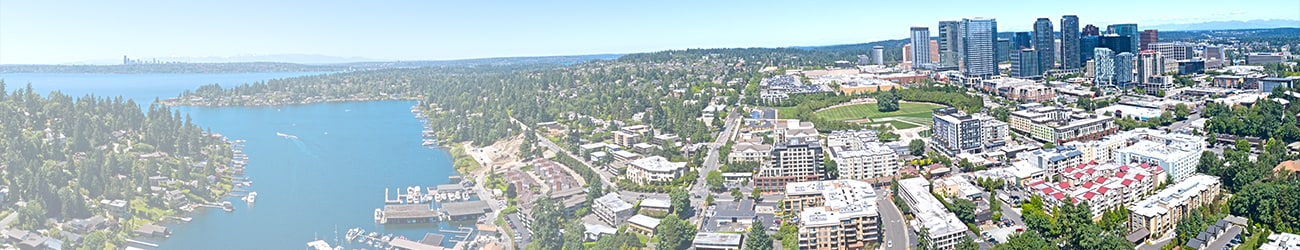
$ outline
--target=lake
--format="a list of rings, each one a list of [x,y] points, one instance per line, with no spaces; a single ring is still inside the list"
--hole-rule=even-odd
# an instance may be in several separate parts
[[[383,206],[384,188],[391,188],[394,193],[405,186],[431,186],[448,183],[448,177],[454,174],[451,157],[444,151],[421,147],[423,126],[409,111],[414,101],[380,101],[269,107],[180,107],[181,112],[190,114],[199,126],[210,127],[229,138],[246,140],[245,153],[250,157],[246,172],[254,184],[249,190],[258,192],[256,203],[251,206],[237,198],[227,199],[236,205],[236,211],[229,213],[216,209],[199,210],[192,222],[172,226],[174,235],[161,243],[163,249],[299,249],[312,239],[324,239],[333,244],[336,226],[340,240],[349,228],[358,227],[371,231],[395,233],[418,241],[427,232],[438,232],[434,225],[394,227],[376,226],[373,217],[373,210]],[[292,135],[298,139],[285,139],[276,133]]]
[[[259,192],[256,203],[251,205],[236,198],[226,199],[235,204],[236,210],[228,213],[217,209],[200,209],[189,215],[193,220],[187,223],[168,225],[174,234],[168,239],[147,241],[160,244],[160,249],[300,249],[310,240],[321,239],[334,243],[336,229],[340,240],[351,227],[400,235],[416,240],[448,224],[386,227],[374,224],[372,210],[383,206],[384,187],[396,190],[411,185],[428,186],[448,183],[448,176],[455,174],[450,156],[446,151],[421,147],[422,124],[408,111],[414,101],[378,101],[265,107],[179,107],[179,111],[191,115],[195,123],[234,140],[246,140],[244,152],[250,157],[246,172],[254,184],[249,190]],[[124,96],[146,107],[154,98],[165,99],[202,85],[217,83],[227,87],[269,79],[321,74],[306,72],[302,73],[167,74],[0,74],[8,91],[23,88],[29,81],[37,92],[44,94],[57,90],[74,97],[90,94],[103,97]],[[276,133],[294,135],[298,139],[285,139]],[[362,248],[362,245],[343,245],[348,249]]]

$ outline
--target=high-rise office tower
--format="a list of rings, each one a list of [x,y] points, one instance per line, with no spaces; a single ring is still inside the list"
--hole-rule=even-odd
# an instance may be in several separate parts
[[[1081,36],[1100,36],[1100,32],[1099,28],[1091,24],[1088,24],[1083,28],[1081,32]]]
[[[1130,45],[1128,47],[1130,50],[1124,52],[1136,53],[1141,50],[1140,44],[1140,30],[1138,30],[1137,24],[1113,24],[1107,26],[1107,34],[1114,34],[1129,37],[1130,41]],[[1120,54],[1120,51],[1115,52]]]
[[[941,67],[948,68],[958,68],[961,64],[961,50],[964,46],[961,41],[962,21],[941,21],[938,26],[939,38],[938,43]]]
[[[1100,47],[1095,49],[1093,62],[1095,71],[1094,76],[1094,84],[1099,87],[1110,87],[1114,86],[1115,71],[1115,59],[1112,50]]]
[[[963,50],[964,54],[963,60],[966,65],[964,73],[968,77],[974,77],[985,78],[999,74],[996,62],[996,41],[997,27],[996,20],[992,18],[971,18],[969,19],[963,19],[964,35],[963,40],[966,46]]]
[[[1063,15],[1061,22],[1061,53],[1062,68],[1066,70],[1074,70],[1080,68],[1082,64],[1082,60],[1080,60],[1081,53],[1079,53],[1080,49],[1080,40],[1079,21],[1077,16],[1073,15]]]
[[[1130,52],[1131,53],[1137,51],[1132,47],[1134,43],[1131,43],[1131,37],[1118,35],[1114,34],[1106,34],[1108,35],[1101,36],[1099,40],[1099,47],[1104,47],[1109,49],[1116,53]]]
[[[1114,58],[1114,65],[1115,83],[1122,88],[1128,88],[1134,81],[1134,65],[1135,57],[1133,53],[1126,52],[1117,54]]]
[[[1080,58],[1080,62],[1086,62],[1094,59],[1095,48],[1099,47],[1100,41],[1098,36],[1082,36],[1079,41],[1079,49],[1078,53]]]
[[[883,65],[883,59],[884,47],[882,46],[874,46],[873,49],[873,54],[874,64],[877,65]]]
[[[1042,76],[1042,72],[1039,71],[1040,64],[1038,62],[1038,56],[1041,54],[1032,49],[1020,49],[1010,55],[1011,65],[1011,77],[1030,79],[1035,79]]]
[[[1039,64],[1039,73],[1044,73],[1048,70],[1053,68],[1055,60],[1055,55],[1054,51],[1055,47],[1054,30],[1052,26],[1052,22],[1047,18],[1038,18],[1033,25],[1034,29],[1033,35],[1034,41],[1034,49],[1038,54],[1037,60]]]
[[[1008,61],[1012,53],[1015,53],[1016,49],[1013,49],[1011,39],[1003,38],[998,38],[997,43],[997,59],[998,63]]]
[[[1136,50],[1140,51],[1149,49],[1148,46],[1158,42],[1158,30],[1153,29],[1143,30],[1140,36],[1139,42],[1139,46]]]
[[[912,68],[918,68],[924,65],[931,63],[929,54],[930,50],[930,37],[928,27],[913,27],[910,29],[911,33],[911,50],[912,54],[911,57],[913,64]]]
[[[1022,49],[1032,48],[1032,36],[1030,32],[1015,32],[1012,39],[1013,45],[1013,49],[1019,50]]]

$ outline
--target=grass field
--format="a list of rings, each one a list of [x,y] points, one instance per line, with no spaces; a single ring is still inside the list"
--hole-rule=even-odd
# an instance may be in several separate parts
[[[917,123],[928,124],[932,118],[932,110],[943,106],[933,104],[923,103],[899,103],[899,110],[885,113],[877,111],[877,104],[871,103],[839,107],[825,110],[818,112],[817,115],[830,120],[853,120],[865,118],[879,118],[894,117],[901,120],[906,120]],[[916,125],[906,124],[912,126]]]

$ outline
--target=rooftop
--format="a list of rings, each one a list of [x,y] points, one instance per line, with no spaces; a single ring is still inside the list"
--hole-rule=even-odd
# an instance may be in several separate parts
[[[742,234],[711,233],[697,233],[694,239],[694,244],[697,245],[720,246],[741,246]]]
[[[917,228],[923,227],[929,229],[931,236],[946,235],[963,232],[969,229],[951,212],[946,209],[929,191],[930,182],[922,177],[917,177],[898,181],[902,191],[907,193],[907,195],[915,199],[915,204],[912,204],[911,210],[920,223]]]
[[[1130,209],[1133,213],[1145,216],[1154,216],[1168,213],[1167,207],[1182,204],[1189,198],[1198,193],[1219,183],[1219,178],[1217,177],[1200,174],[1196,174],[1180,182],[1175,183],[1160,191],[1130,206]]]
[[[612,192],[594,200],[593,202],[614,211],[620,211],[634,208],[633,205],[621,199],[617,193]]]
[[[856,180],[830,180],[826,181],[796,182],[786,184],[786,196],[820,195],[823,200],[823,206],[816,208],[807,208],[800,212],[801,223],[805,225],[813,225],[836,224],[845,219],[864,216],[873,216],[878,214],[878,209],[876,204],[877,195],[873,187],[868,183]]]
[[[671,162],[667,159],[661,156],[652,156],[645,158],[635,160],[630,163],[633,166],[653,172],[671,172],[680,170],[686,167],[686,162]]]
[[[655,218],[639,214],[637,214],[627,220],[628,223],[652,229],[656,228],[660,222],[660,220]]]
[[[640,207],[645,208],[654,208],[669,209],[671,206],[669,201],[667,200],[647,198],[640,201]]]

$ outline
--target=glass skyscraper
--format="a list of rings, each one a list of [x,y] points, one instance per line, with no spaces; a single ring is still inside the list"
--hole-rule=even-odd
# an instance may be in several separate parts
[[[930,37],[928,27],[914,27],[910,28],[911,34],[912,55],[911,56],[913,63],[913,68],[919,68],[925,65],[931,64],[930,49]]]
[[[1012,40],[1013,49],[1019,50],[1020,49],[1033,48],[1031,43],[1032,37],[1030,32],[1014,32]]]
[[[1042,73],[1039,69],[1038,57],[1041,53],[1036,52],[1035,49],[1021,49],[1010,54],[1011,64],[1011,77],[1029,79],[1035,79],[1041,77]]]
[[[1061,54],[1062,68],[1068,70],[1072,70],[1080,68],[1082,64],[1080,49],[1080,30],[1078,17],[1074,15],[1064,15],[1061,20]]]
[[[1078,52],[1081,64],[1081,65],[1089,60],[1093,60],[1095,51],[1094,49],[1098,47],[1100,43],[1098,42],[1100,41],[1098,36],[1084,36],[1079,39],[1079,48]]]
[[[961,39],[961,34],[962,30],[961,26],[962,22],[958,21],[940,21],[938,27],[939,37],[938,44],[939,46],[940,66],[944,68],[958,68],[961,64],[961,51],[964,46]]]
[[[1034,24],[1034,33],[1033,37],[1034,49],[1038,54],[1037,60],[1039,65],[1038,73],[1044,73],[1053,68],[1055,60],[1055,46],[1054,31],[1051,20],[1047,18],[1038,18]]]
[[[963,60],[965,64],[964,76],[984,78],[999,74],[996,62],[996,41],[997,27],[996,20],[992,18],[971,18],[969,19],[963,19],[964,36],[963,40],[965,44]]]
[[[1128,46],[1129,50],[1125,52],[1137,53],[1141,49],[1140,44],[1140,32],[1141,32],[1138,28],[1137,24],[1113,24],[1107,26],[1107,34],[1115,34],[1120,36],[1124,36],[1129,38],[1130,45]]]

